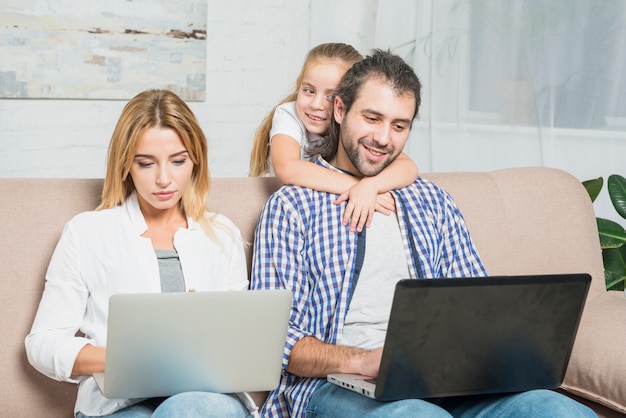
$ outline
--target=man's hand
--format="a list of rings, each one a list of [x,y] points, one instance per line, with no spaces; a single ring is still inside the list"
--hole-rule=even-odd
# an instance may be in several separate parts
[[[374,378],[378,376],[382,355],[383,347],[372,350],[367,350],[363,356],[362,355],[361,364],[359,367],[360,371],[357,373]]]
[[[324,343],[312,337],[305,337],[296,343],[292,350],[286,370],[292,374],[304,377],[325,377],[331,373],[354,373],[373,377],[377,377],[382,355],[382,348],[367,350],[351,347]]]

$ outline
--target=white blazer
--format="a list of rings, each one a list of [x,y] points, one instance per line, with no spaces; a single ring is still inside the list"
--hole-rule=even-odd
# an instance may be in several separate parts
[[[140,236],[148,229],[134,192],[124,204],[110,209],[80,213],[66,224],[48,267],[43,295],[30,333],[26,338],[26,351],[30,363],[43,374],[57,380],[80,384],[75,410],[90,415],[108,414],[131,404],[138,400],[110,400],[103,397],[92,377],[74,377],[71,373],[77,355],[84,345],[106,346],[108,304],[109,296],[119,293],[161,292],[158,262],[150,239]],[[214,230],[218,243],[207,236],[199,223],[188,217],[188,228],[181,228],[175,233],[174,244],[179,256],[187,290],[240,290],[248,288],[245,254],[239,230],[228,218],[217,214]],[[75,336],[79,330],[84,336]]]

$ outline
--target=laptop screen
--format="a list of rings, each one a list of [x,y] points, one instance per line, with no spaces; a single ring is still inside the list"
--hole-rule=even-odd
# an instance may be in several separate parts
[[[377,398],[383,400],[510,392],[542,388],[555,388],[560,385],[564,376],[590,282],[590,276],[583,274],[570,275],[522,276],[455,279],[435,279],[401,280],[396,288],[376,391]]]

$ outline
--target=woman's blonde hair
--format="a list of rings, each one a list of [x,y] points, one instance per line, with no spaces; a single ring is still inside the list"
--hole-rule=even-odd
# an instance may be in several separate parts
[[[264,119],[254,135],[253,144],[250,161],[250,176],[260,176],[266,173],[269,168],[268,164],[270,133],[273,118],[276,108],[282,104],[296,100],[299,89],[307,70],[314,65],[321,63],[334,62],[338,62],[346,66],[346,70],[351,67],[354,63],[360,61],[363,57],[355,48],[347,44],[341,43],[324,43],[312,48],[307,55],[301,71],[296,81],[294,92],[286,97],[272,109]]]
[[[138,94],[125,105],[114,131],[108,148],[107,165],[100,205],[97,210],[110,208],[122,204],[135,189],[134,183],[129,173],[134,159],[138,138],[147,128],[173,129],[180,138],[194,166],[190,185],[185,192],[180,203],[183,213],[200,223],[208,235],[213,237],[210,224],[211,220],[206,217],[206,203],[210,187],[210,177],[208,165],[207,144],[206,138],[192,111],[182,99],[171,91],[152,89]]]

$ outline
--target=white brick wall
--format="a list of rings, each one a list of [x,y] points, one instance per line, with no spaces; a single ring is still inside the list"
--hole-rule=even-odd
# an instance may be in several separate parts
[[[372,48],[377,0],[227,0],[208,0],[207,49],[207,97],[205,102],[190,102],[190,106],[198,118],[209,140],[209,162],[213,177],[243,176],[247,174],[253,132],[270,108],[291,90],[306,53],[310,47],[321,42],[338,41],[350,43],[363,53]],[[106,147],[125,101],[0,99],[0,177],[100,177],[104,176]]]
[[[210,170],[215,178],[247,175],[252,136],[266,112],[291,90],[307,51],[313,46],[323,42],[338,41],[350,43],[364,54],[374,47],[388,48],[394,45],[376,45],[374,41],[378,0],[208,0],[207,51],[207,92],[205,102],[190,103],[208,137]],[[0,99],[0,177],[103,177],[106,149],[115,124],[125,101],[67,100],[30,100]],[[549,138],[556,160],[548,161],[547,165],[565,169],[582,179],[622,172],[624,142],[612,138],[584,140],[577,138]],[[440,135],[435,145],[445,164],[436,170],[488,170],[517,165],[511,158],[511,148],[502,148],[497,157],[491,142],[474,150],[482,159],[470,159],[462,152],[455,134],[449,144]],[[427,127],[417,120],[412,137],[405,150],[418,164],[423,171],[433,171]],[[614,212],[606,196],[596,203],[597,213],[611,219]],[[597,149],[613,150],[599,155]],[[492,143],[501,146],[502,141],[497,140]]]

